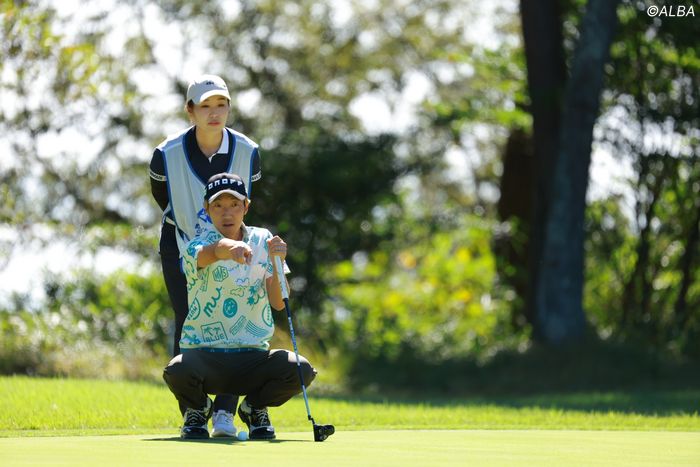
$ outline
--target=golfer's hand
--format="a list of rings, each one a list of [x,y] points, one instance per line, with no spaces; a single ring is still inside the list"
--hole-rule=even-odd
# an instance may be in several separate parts
[[[267,240],[268,250],[270,256],[279,256],[283,261],[286,257],[287,251],[287,245],[279,236],[275,236]]]
[[[217,242],[217,245],[215,250],[215,254],[218,259],[225,260],[231,259],[240,264],[250,264],[252,257],[252,250],[245,242],[224,238]]]

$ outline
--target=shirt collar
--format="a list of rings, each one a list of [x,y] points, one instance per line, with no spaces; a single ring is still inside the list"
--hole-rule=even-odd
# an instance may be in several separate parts
[[[246,243],[248,243],[248,242],[250,238],[250,228],[245,225],[243,222],[242,226],[243,234],[242,241]],[[211,230],[217,234],[218,236],[217,240],[224,238],[224,237],[212,223],[211,225]]]
[[[187,136],[186,143],[187,147],[189,151],[197,151],[193,154],[201,153],[196,141],[195,130],[195,126],[192,126]],[[225,127],[222,131],[222,139],[221,143],[217,152],[212,155],[209,159],[217,154],[228,154],[229,148],[229,134]]]
[[[222,137],[222,141],[220,146],[216,154],[227,154],[229,150],[229,139],[228,134],[225,128],[221,130],[223,134]]]

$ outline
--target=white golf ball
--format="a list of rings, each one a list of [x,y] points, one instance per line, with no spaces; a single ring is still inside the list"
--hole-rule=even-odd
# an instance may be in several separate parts
[[[248,440],[248,432],[246,431],[239,431],[237,435],[238,440],[240,441],[244,441]]]

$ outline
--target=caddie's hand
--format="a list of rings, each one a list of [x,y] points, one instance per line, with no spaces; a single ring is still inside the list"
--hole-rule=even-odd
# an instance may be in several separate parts
[[[240,264],[250,264],[252,259],[252,250],[249,245],[244,242],[226,238],[222,238],[217,244],[215,252],[218,259],[231,259]]]
[[[274,236],[267,241],[268,249],[270,256],[279,256],[283,261],[286,257],[287,251],[287,244],[278,236]]]

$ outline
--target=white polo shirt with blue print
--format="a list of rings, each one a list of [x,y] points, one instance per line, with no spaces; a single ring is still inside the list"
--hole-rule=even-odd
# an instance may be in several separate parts
[[[268,253],[267,240],[273,236],[268,229],[244,226],[243,240],[252,250],[251,264],[240,264],[232,260],[218,260],[203,268],[197,267],[197,257],[202,248],[224,238],[215,228],[202,232],[189,243],[183,256],[183,265],[187,283],[189,312],[184,323],[180,343],[181,349],[207,348],[212,349],[254,349],[267,350],[274,331],[274,324],[266,287],[266,279],[273,275],[273,265]],[[285,273],[289,272],[285,263]]]

